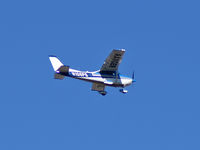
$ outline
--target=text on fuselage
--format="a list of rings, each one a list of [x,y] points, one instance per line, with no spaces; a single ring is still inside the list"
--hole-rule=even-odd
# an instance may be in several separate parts
[[[80,77],[88,77],[87,73],[83,72],[71,72],[73,76]]]

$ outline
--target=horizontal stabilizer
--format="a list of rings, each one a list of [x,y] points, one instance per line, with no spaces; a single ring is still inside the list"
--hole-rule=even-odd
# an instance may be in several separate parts
[[[63,75],[68,75],[69,70],[69,66],[62,66],[55,72],[60,74]]]
[[[65,76],[60,74],[55,73],[54,76],[55,79],[58,79],[63,80]]]
[[[55,80],[56,79],[60,79],[60,80],[64,79],[64,77],[68,75],[69,70],[69,66],[62,66],[58,69],[57,70],[54,75]]]

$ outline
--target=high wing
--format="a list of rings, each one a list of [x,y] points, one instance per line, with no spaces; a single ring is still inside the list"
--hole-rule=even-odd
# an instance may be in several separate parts
[[[101,83],[93,83],[92,88],[91,90],[94,91],[104,91],[105,87],[105,85]]]
[[[105,72],[109,71],[114,72],[118,70],[118,67],[122,60],[123,54],[124,56],[125,50],[123,49],[119,50],[113,50],[107,58],[102,66],[100,70],[100,72]]]

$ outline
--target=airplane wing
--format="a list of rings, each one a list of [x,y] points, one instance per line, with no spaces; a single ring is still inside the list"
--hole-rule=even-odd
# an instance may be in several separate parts
[[[109,71],[113,72],[118,70],[118,67],[121,62],[123,56],[125,52],[125,50],[123,49],[119,50],[113,50],[107,58],[102,66],[100,70],[100,72],[105,72]]]
[[[92,88],[91,90],[96,91],[104,91],[105,87],[105,85],[101,83],[93,83]]]

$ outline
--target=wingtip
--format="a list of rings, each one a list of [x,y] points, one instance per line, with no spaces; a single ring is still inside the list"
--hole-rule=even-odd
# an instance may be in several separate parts
[[[121,51],[125,52],[125,49],[112,49],[116,51]]]
[[[58,57],[54,55],[53,55],[49,55],[49,57]]]

